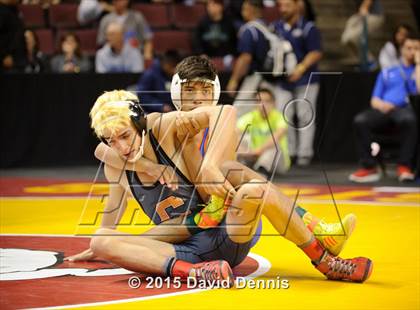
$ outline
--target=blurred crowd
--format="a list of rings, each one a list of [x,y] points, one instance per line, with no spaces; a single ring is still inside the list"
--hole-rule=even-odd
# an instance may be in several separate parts
[[[211,58],[218,69],[229,72],[230,76],[226,89],[233,98],[239,112],[238,128],[247,138],[241,159],[256,169],[286,173],[292,163],[302,166],[308,166],[313,158],[314,122],[319,85],[318,65],[323,57],[322,34],[316,25],[316,7],[308,0],[115,0],[83,0],[79,1],[59,0],[0,0],[0,72],[51,73],[81,73],[86,72],[109,73],[121,72],[142,73],[135,90],[144,94],[148,112],[173,110],[169,96],[170,82],[177,63],[187,54],[203,54]],[[369,134],[373,127],[391,123],[402,126],[401,137],[412,137],[403,140],[397,173],[402,181],[414,178],[411,166],[416,150],[416,121],[407,98],[418,93],[420,82],[416,66],[420,61],[420,45],[414,26],[402,23],[397,26],[377,56],[370,50],[369,37],[379,31],[387,20],[382,0],[354,0],[354,14],[349,16],[341,36],[341,44],[351,51],[360,71],[372,71],[381,69],[372,96],[372,109],[354,120],[358,141],[362,141],[360,148],[362,168],[350,176],[351,181],[361,182],[379,179],[379,173],[369,152]],[[28,27],[23,14],[27,8],[42,7],[42,20],[51,20],[53,6],[77,5],[77,10],[73,11],[76,26],[52,28],[55,38],[55,55],[47,55],[42,50],[37,27]],[[172,12],[165,17],[153,9],[159,8],[175,8],[190,15],[180,22]],[[95,29],[94,35],[82,42],[77,33],[77,29]],[[417,1],[412,1],[411,7],[418,26],[420,9]],[[83,48],[83,44],[95,46],[89,56]],[[175,32],[189,34],[181,45],[181,36],[175,37]],[[253,124],[249,133],[245,124]],[[247,102],[259,103],[258,107]],[[269,163],[279,163],[272,167]],[[280,46],[281,56],[277,54]]]

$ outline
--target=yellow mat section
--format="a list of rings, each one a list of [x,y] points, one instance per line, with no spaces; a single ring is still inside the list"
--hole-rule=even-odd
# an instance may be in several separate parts
[[[263,236],[252,252],[262,256],[269,260],[273,267],[261,279],[289,279],[289,289],[250,289],[210,290],[197,293],[156,299],[101,306],[99,308],[174,309],[233,309],[237,310],[250,309],[420,309],[420,208],[415,200],[394,199],[373,204],[366,202],[350,203],[351,195],[345,195],[346,202],[338,203],[338,208],[341,216],[347,213],[356,213],[359,222],[341,257],[367,256],[373,260],[374,266],[371,278],[364,284],[346,283],[326,280],[312,265],[298,248],[280,236]],[[95,223],[95,214],[103,204],[99,198],[92,198],[87,205],[84,198],[6,198],[2,197],[0,203],[0,225],[2,234],[63,234],[88,233],[94,231],[94,226],[81,229],[78,222]],[[313,200],[309,202],[302,201],[300,205],[329,221],[338,221],[334,205],[325,201],[326,197],[320,196],[322,204]],[[130,202],[128,215],[123,219],[128,223],[125,231],[140,232],[147,227],[147,222],[132,200]],[[275,231],[264,218],[263,234],[275,235]],[[97,224],[101,218],[96,218]]]

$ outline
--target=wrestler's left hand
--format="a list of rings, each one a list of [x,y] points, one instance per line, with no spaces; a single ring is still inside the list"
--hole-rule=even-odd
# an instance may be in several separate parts
[[[147,169],[142,170],[142,172],[150,176],[155,178],[157,180],[162,184],[166,184],[170,188],[173,190],[178,190],[178,178],[173,168],[169,166],[157,164],[150,161],[148,161],[147,165]],[[134,158],[127,160],[127,163],[134,164],[143,157],[142,152],[138,152]]]
[[[179,181],[174,169],[170,166],[163,165],[157,164],[151,164],[150,169],[144,172],[152,177],[156,178],[162,185],[165,184],[171,189],[173,190],[177,190],[178,188],[178,183]]]
[[[209,195],[215,195],[219,197],[225,198],[227,196],[233,196],[236,192],[234,188],[219,169],[215,166],[210,164],[203,164],[199,173],[197,179],[196,185],[202,188],[205,193]]]
[[[185,138],[189,139],[193,137],[201,131],[200,125],[199,125],[198,121],[191,117],[186,116],[184,113],[179,113],[176,118],[177,137],[180,142],[183,142]]]
[[[90,248],[88,249],[83,251],[83,252],[70,256],[64,258],[64,261],[75,262],[80,261],[84,261],[93,260],[97,257]]]

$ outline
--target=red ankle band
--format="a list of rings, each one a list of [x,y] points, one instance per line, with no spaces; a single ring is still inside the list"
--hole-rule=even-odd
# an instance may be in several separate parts
[[[300,247],[309,258],[313,261],[320,259],[323,254],[325,250],[322,246],[317,239],[313,238],[313,239],[311,242],[304,245]]]
[[[174,264],[173,265],[171,272],[171,277],[179,277],[182,279],[187,279],[189,275],[190,269],[192,268],[192,264],[181,260],[176,260]]]

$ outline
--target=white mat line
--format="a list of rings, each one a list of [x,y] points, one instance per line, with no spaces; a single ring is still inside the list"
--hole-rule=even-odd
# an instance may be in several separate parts
[[[151,296],[132,298],[110,301],[79,304],[68,305],[62,306],[58,306],[39,308],[28,308],[31,309],[65,309],[83,307],[96,306],[117,304],[124,303],[130,303],[140,301],[171,297],[202,292],[211,289],[209,288],[207,289],[197,289],[187,290],[179,292],[167,293]],[[258,267],[256,271],[249,275],[244,278],[248,279],[252,279],[261,276],[267,272],[271,267],[271,263],[265,258],[259,255],[252,253],[247,254],[258,262]]]
[[[396,187],[384,186],[382,187],[373,187],[372,189],[377,192],[396,193],[420,193],[420,189],[415,187]]]

